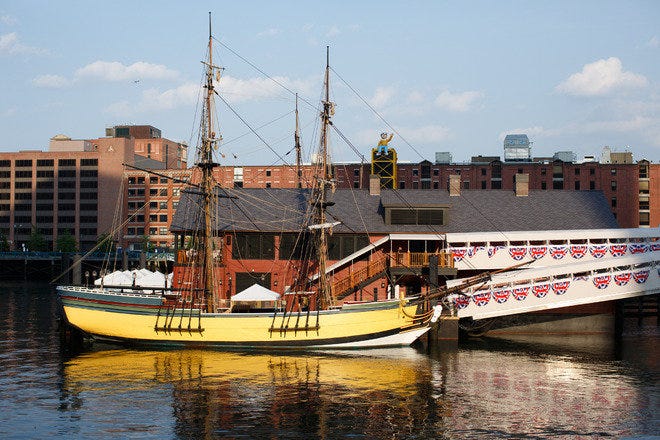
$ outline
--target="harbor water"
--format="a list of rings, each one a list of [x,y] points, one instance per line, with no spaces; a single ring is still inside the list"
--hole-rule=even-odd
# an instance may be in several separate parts
[[[626,322],[624,336],[619,340],[599,336],[509,340],[477,339],[428,351],[422,348],[336,352],[247,353],[186,350],[166,351],[144,351],[97,345],[74,352],[61,346],[58,328],[58,307],[53,288],[46,284],[2,284],[0,298],[0,438],[366,438],[458,438],[477,439],[500,438],[660,438],[660,334],[656,322]]]

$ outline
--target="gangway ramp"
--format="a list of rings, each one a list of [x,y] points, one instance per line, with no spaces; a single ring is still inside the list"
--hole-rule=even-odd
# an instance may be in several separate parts
[[[497,274],[492,276],[490,281],[466,289],[462,295],[453,295],[450,299],[456,307],[458,318],[470,317],[475,320],[554,309],[600,302],[616,300],[660,293],[660,251],[655,251],[613,258],[605,258],[594,261],[577,262],[549,267],[530,268]],[[462,280],[450,280],[447,287],[459,285]]]

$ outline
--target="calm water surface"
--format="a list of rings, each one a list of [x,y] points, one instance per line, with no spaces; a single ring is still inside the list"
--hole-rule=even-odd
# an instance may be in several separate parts
[[[641,328],[628,322],[625,339],[616,344],[604,338],[571,338],[507,341],[484,340],[461,344],[459,348],[425,352],[413,349],[279,355],[263,353],[230,353],[199,351],[140,351],[97,346],[75,355],[60,348],[55,296],[47,285],[0,285],[0,438],[340,438],[593,438],[660,438],[659,385],[660,367],[659,332],[655,324]]]

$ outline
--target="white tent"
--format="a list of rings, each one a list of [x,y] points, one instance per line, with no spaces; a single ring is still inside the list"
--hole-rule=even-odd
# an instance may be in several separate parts
[[[275,292],[257,284],[253,284],[252,286],[232,296],[231,299],[234,302],[248,302],[271,301],[277,301],[280,299],[280,295],[276,292]]]
[[[133,281],[132,277],[121,271],[117,271],[105,275],[102,279],[100,278],[94,281],[94,284],[98,286],[102,284],[110,286],[131,286]]]

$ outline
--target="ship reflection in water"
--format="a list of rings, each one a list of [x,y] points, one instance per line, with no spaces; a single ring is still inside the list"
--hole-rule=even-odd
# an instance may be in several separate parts
[[[658,386],[640,379],[641,371],[632,371],[590,355],[582,359],[574,353],[562,353],[551,348],[528,350],[533,344],[505,342],[490,342],[486,346],[428,355],[412,349],[378,350],[363,352],[294,354],[286,355],[182,351],[154,352],[111,350],[86,353],[67,362],[64,368],[64,388],[68,397],[80,403],[74,412],[90,433],[106,431],[117,434],[174,435],[180,437],[319,437],[354,436],[369,438],[492,438],[512,436],[551,437],[555,436],[596,437],[657,433],[657,423],[654,419],[658,399]]]

